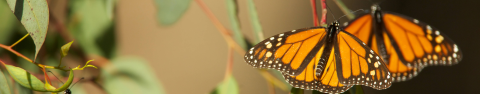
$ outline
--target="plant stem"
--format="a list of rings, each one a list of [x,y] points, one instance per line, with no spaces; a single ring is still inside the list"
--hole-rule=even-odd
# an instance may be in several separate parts
[[[316,4],[316,0],[311,0],[312,11],[313,15],[314,24],[315,28],[317,26],[319,26],[320,22],[319,24],[317,11]]]
[[[268,84],[267,82],[267,85],[269,89],[269,93],[271,94],[275,94],[275,92],[274,83],[269,82]]]
[[[29,36],[28,32],[25,36],[20,39],[10,46],[10,48],[11,48],[18,44],[19,43],[28,36]]]
[[[229,46],[228,49],[227,63],[226,66],[227,64],[226,68],[225,77],[224,79],[227,79],[229,76],[230,75],[232,74],[233,66],[233,57],[234,59],[233,51],[234,51],[233,47]]]
[[[5,49],[9,51],[22,58],[23,58],[28,61],[36,65],[41,68],[44,68],[57,69],[65,71],[69,71],[69,70],[58,67],[50,66],[45,65],[34,62],[33,61],[22,54],[14,50],[9,46],[8,46],[1,44],[0,43],[0,47]]]
[[[285,91],[288,91],[288,87],[281,81],[275,77],[270,73],[266,70],[264,69],[259,69],[260,74],[268,81],[270,82],[268,83],[272,83],[276,86]]]
[[[206,6],[203,2],[202,0],[195,0],[197,3],[207,15],[216,27],[218,30],[222,35],[229,45],[230,46],[234,48],[238,53],[242,55],[245,54],[245,50],[236,43],[231,36],[231,34],[229,34],[228,29],[225,28],[215,16]],[[266,80],[275,84],[275,86],[276,86],[285,91],[288,91],[286,84],[284,84],[279,80],[276,78],[271,74],[265,70],[259,69],[261,70],[259,70],[262,75]]]
[[[229,32],[229,30],[225,28],[215,16],[206,6],[203,2],[202,0],[195,0],[197,3],[207,15],[216,27],[218,30],[222,35],[229,45],[234,47],[237,52],[241,54],[244,54],[246,51],[234,40]]]
[[[320,25],[325,25],[326,23],[327,15],[326,17],[327,13],[326,0],[321,0],[322,10],[322,16],[321,20]]]

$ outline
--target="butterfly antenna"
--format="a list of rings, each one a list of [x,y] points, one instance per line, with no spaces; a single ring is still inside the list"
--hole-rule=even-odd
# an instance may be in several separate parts
[[[332,12],[334,11],[331,11],[329,7],[327,7],[329,6],[325,4],[328,10],[328,11]],[[333,13],[329,13],[333,16],[334,20],[337,20],[334,15]]]
[[[366,11],[363,9],[360,9],[356,10],[350,13],[354,14],[359,11]],[[340,17],[339,20],[344,17],[347,15],[344,15]]]
[[[63,83],[61,84],[64,84],[63,81],[60,80],[57,76],[53,74],[54,73],[50,71],[46,71],[49,72],[53,75],[55,76],[53,77],[55,77],[61,82]]]
[[[75,84],[79,82],[79,81],[84,79],[84,77],[82,77],[82,78],[73,84],[70,88],[72,88]]]

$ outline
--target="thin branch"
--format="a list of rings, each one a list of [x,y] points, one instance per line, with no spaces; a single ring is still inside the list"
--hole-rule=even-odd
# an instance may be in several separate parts
[[[314,23],[315,28],[317,26],[319,26],[320,22],[319,24],[317,11],[316,4],[316,0],[311,0],[312,11],[313,15]]]
[[[28,61],[36,65],[41,68],[45,67],[43,68],[57,69],[65,71],[69,71],[69,70],[58,67],[50,66],[45,65],[34,62],[33,61],[22,54],[14,50],[9,46],[8,46],[1,44],[0,43],[0,47],[5,49],[13,53],[18,56],[23,58]]]
[[[278,87],[284,91],[288,91],[288,87],[285,85],[287,84],[285,84],[270,73],[266,70],[264,69],[259,69],[260,74],[265,78],[263,79],[266,79],[269,83],[273,83],[274,85]]]
[[[326,17],[327,13],[326,0],[321,0],[322,10],[322,16],[321,20],[320,25],[325,25],[326,23],[327,15]]]
[[[269,91],[270,94],[277,94],[275,92],[274,83],[269,83],[271,82],[267,83],[267,84]]]
[[[13,53],[18,56],[23,58],[28,61],[35,64],[36,65],[38,65],[38,63],[33,62],[33,61],[22,54],[14,50],[9,46],[8,46],[1,44],[0,43],[0,47],[5,49]]]
[[[228,49],[227,64],[226,63],[227,66],[226,67],[225,78],[226,80],[228,76],[232,74],[233,66],[233,57],[234,59],[233,51],[234,51],[233,47],[229,46]]]
[[[215,16],[206,6],[203,2],[202,0],[195,0],[197,3],[207,15],[222,35],[229,45],[229,46],[234,48],[238,53],[242,55],[245,54],[245,50],[240,47],[233,39],[229,33],[229,30],[225,28]],[[266,70],[262,70],[260,69],[259,71],[266,80],[275,84],[275,86],[276,86],[285,91],[288,91],[286,84],[284,84],[279,80],[267,71]]]
[[[15,42],[15,43],[10,46],[10,48],[11,48],[18,44],[19,43],[28,36],[29,36],[28,32],[26,35],[19,40]]]
[[[227,42],[229,46],[233,46],[238,53],[243,54],[246,52],[232,37],[232,36],[229,32],[229,30],[225,28],[215,16],[206,6],[203,2],[202,0],[195,0],[197,3],[207,15],[216,27],[218,30],[222,35]]]

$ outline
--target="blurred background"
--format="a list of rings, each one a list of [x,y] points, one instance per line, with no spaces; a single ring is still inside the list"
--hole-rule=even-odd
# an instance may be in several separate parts
[[[222,35],[195,0],[184,0],[185,10],[160,6],[168,6],[179,2],[172,0],[47,0],[50,8],[50,22],[46,41],[39,55],[41,63],[54,65],[58,64],[60,46],[75,39],[72,50],[62,64],[71,67],[75,67],[91,59],[95,59],[93,64],[100,67],[97,69],[91,68],[84,71],[75,71],[75,76],[87,78],[71,89],[76,94],[109,94],[128,94],[141,92],[148,94],[157,94],[161,93],[174,94],[203,94],[212,92],[225,78],[228,54],[228,45]],[[409,81],[396,83],[386,90],[375,90],[369,87],[363,87],[365,93],[394,94],[416,93],[420,94],[429,93],[477,93],[480,82],[480,60],[476,58],[480,52],[480,30],[479,26],[480,18],[480,0],[375,0],[341,0],[352,11],[359,9],[369,10],[372,4],[381,2],[382,10],[403,14],[427,23],[436,28],[456,42],[463,52],[463,59],[459,64],[452,66],[431,66],[426,68],[417,76]],[[291,30],[313,26],[312,10],[310,0],[253,0],[255,5],[259,20],[265,37]],[[243,53],[234,52],[232,75],[236,80],[240,94],[264,94],[271,93],[267,82],[258,71],[245,63],[243,59]],[[7,45],[12,44],[27,33],[24,28],[9,9],[4,1],[0,1],[0,43]],[[228,0],[202,0],[211,11],[228,30],[234,28],[229,17]],[[238,7],[238,19],[241,32],[247,40],[252,42],[254,38],[252,24],[247,5],[247,0],[236,0]],[[10,52],[0,49],[0,58],[33,73],[41,73],[36,66],[18,57]],[[34,56],[34,44],[30,37],[18,44],[14,49],[27,56]],[[327,0],[327,5],[330,9],[327,22],[332,22],[331,13],[337,18],[344,15],[332,0]],[[177,21],[174,16],[165,22],[159,21],[162,15],[169,14],[168,10],[174,10],[180,14]],[[276,87],[276,94],[285,94],[289,93]],[[24,92],[24,90],[15,90],[17,94],[27,94],[39,92]],[[319,0],[317,8],[320,16],[321,11]],[[347,22],[348,18],[341,18],[340,22]],[[67,76],[65,72],[57,71],[56,73]],[[284,81],[283,77],[278,80]],[[361,11],[354,14],[361,14]],[[60,80],[67,81],[66,78]]]

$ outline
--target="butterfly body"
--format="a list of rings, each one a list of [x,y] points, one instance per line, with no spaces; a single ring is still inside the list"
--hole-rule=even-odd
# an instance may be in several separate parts
[[[244,58],[247,64],[255,68],[264,68],[275,69],[282,72],[286,81],[294,87],[310,90],[315,90],[326,93],[340,93],[345,91],[354,85],[365,85],[377,89],[385,89],[391,86],[391,75],[382,60],[364,43],[349,33],[340,29],[338,22],[334,22],[327,27],[316,27],[294,30],[279,34],[269,38],[252,47],[247,53]]]
[[[412,78],[418,74],[424,67],[431,65],[451,65],[456,64],[461,60],[462,54],[457,45],[445,35],[435,28],[427,24],[415,19],[395,13],[383,11],[381,11],[379,5],[372,5],[372,13],[367,13],[362,15],[348,23],[345,24],[345,30],[354,35],[364,42],[382,58],[393,75],[395,81],[404,81]]]

